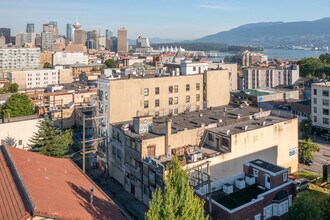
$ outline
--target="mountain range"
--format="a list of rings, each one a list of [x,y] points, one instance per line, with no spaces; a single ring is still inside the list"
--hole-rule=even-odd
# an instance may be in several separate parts
[[[284,22],[269,22],[253,23],[239,26],[228,31],[224,31],[194,40],[185,42],[194,43],[222,43],[232,45],[240,45],[244,46],[248,45],[264,47],[287,47],[294,46],[313,45],[314,47],[329,46],[330,44],[330,17],[312,21]]]

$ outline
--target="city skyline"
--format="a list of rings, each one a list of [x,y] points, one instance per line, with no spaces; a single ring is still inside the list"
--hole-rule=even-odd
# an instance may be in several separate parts
[[[43,1],[37,0],[30,0],[28,5],[23,4],[18,0],[0,3],[0,18],[2,22],[1,26],[11,28],[12,36],[25,31],[27,23],[34,23],[36,33],[41,33],[42,25],[51,21],[57,21],[61,35],[66,35],[66,24],[75,22],[77,18],[82,25],[82,30],[100,30],[104,35],[105,29],[109,29],[114,32],[121,27],[126,27],[128,31],[128,38],[134,39],[140,36],[179,39],[177,40],[194,39],[219,32],[231,29],[243,24],[260,22],[281,21],[289,22],[290,21],[313,20],[329,16],[330,8],[330,3],[326,0],[318,0],[317,2],[308,0],[293,0],[289,2],[281,0],[275,2],[256,0],[247,1],[239,0],[235,1],[225,0],[214,0],[202,1],[200,0],[160,1],[155,4],[149,0],[142,0],[137,2],[128,0],[118,1],[111,1],[101,0],[94,2],[82,0],[78,3],[73,0],[59,0],[55,2],[50,2],[46,5]]]

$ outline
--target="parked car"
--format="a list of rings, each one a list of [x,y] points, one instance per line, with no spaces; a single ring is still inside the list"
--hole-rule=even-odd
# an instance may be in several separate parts
[[[296,184],[296,188],[297,192],[300,192],[307,189],[309,185],[309,183],[307,179],[305,178],[300,178],[302,179],[295,180]]]

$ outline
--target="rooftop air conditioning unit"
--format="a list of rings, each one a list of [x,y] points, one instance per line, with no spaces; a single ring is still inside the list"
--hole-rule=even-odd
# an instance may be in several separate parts
[[[250,175],[246,175],[245,178],[245,182],[250,185],[252,185],[256,183],[256,178],[254,176]]]
[[[245,180],[242,178],[238,178],[240,179],[235,180],[235,187],[239,189],[241,189],[245,188]]]
[[[233,193],[233,185],[231,184],[227,183],[223,185],[223,192],[227,194]]]

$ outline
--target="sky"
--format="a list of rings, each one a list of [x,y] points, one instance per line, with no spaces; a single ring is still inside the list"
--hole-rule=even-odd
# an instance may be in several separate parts
[[[74,23],[77,19],[82,26],[82,29],[87,31],[93,29],[100,30],[104,35],[105,29],[109,29],[116,34],[116,30],[121,27],[125,27],[128,31],[128,38],[135,39],[139,36],[166,38],[181,40],[186,40],[199,38],[207,35],[229,30],[243,24],[260,22],[283,21],[287,22],[292,21],[315,20],[330,16],[330,0],[0,0],[0,27],[7,27],[12,29],[12,35],[25,31],[26,23],[34,23],[36,32],[41,32],[42,28],[42,24],[52,21],[57,21],[59,26],[60,34],[65,35],[65,28],[67,23]]]

